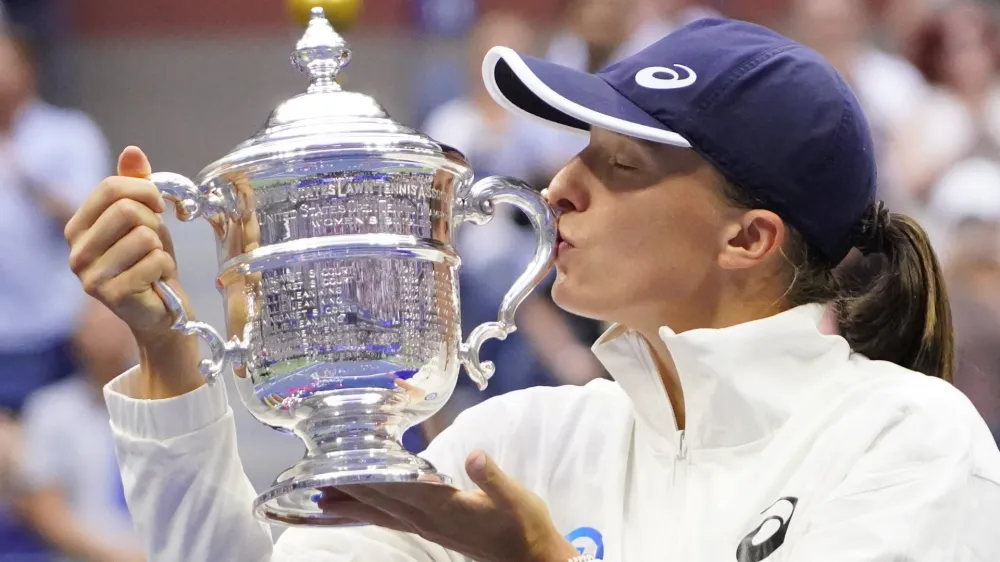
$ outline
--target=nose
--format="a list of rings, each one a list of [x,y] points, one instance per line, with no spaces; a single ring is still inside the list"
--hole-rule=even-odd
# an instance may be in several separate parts
[[[572,211],[579,212],[583,211],[587,206],[589,199],[585,186],[585,182],[582,172],[582,166],[578,157],[571,161],[552,180],[549,187],[543,193],[551,207],[559,214],[567,213]]]

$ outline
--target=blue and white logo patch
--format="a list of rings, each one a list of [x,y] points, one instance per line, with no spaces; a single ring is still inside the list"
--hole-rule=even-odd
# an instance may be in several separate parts
[[[574,546],[581,555],[591,555],[598,559],[603,559],[604,555],[604,546],[602,534],[596,529],[589,527],[581,527],[566,535],[566,539]]]

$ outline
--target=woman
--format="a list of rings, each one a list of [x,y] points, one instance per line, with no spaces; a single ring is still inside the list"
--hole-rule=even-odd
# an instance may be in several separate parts
[[[970,402],[948,384],[953,362],[948,305],[937,264],[919,226],[874,202],[876,174],[871,136],[856,99],[834,69],[814,52],[762,27],[714,18],[688,25],[642,52],[594,76],[497,48],[488,55],[483,72],[494,98],[512,110],[592,134],[589,146],[565,167],[549,188],[549,200],[561,213],[554,301],[570,311],[619,323],[594,348],[616,382],[597,380],[584,387],[542,388],[511,393],[465,411],[424,454],[458,486],[357,486],[329,492],[319,503],[374,526],[331,530],[287,530],[276,544],[249,511],[254,494],[237,457],[232,417],[221,386],[205,387],[196,371],[197,347],[168,329],[171,320],[149,285],[160,277],[176,283],[176,267],[160,214],[165,204],[145,179],[150,165],[136,148],[122,153],[119,176],[103,182],[65,230],[72,245],[71,265],[86,286],[130,324],[142,348],[141,364],[106,388],[129,501],[152,560],[481,561],[652,560],[759,561],[997,560],[1000,546],[993,524],[1000,515],[1000,455]],[[892,268],[867,294],[841,289],[832,270],[852,248],[885,255]]]

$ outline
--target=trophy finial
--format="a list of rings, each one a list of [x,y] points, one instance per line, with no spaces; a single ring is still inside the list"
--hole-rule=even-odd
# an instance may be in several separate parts
[[[297,68],[310,75],[312,81],[307,92],[339,91],[340,87],[336,81],[336,77],[349,64],[351,52],[343,38],[336,32],[326,16],[323,8],[318,6],[311,9],[309,22],[306,31],[297,44],[292,59]]]

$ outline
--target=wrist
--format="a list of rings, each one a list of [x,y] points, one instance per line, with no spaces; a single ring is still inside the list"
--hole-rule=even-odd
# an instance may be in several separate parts
[[[165,399],[180,396],[193,391],[205,384],[205,379],[199,370],[200,354],[197,337],[187,336],[172,330],[155,338],[147,339],[138,337],[141,381],[138,399]]]

